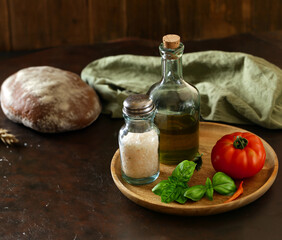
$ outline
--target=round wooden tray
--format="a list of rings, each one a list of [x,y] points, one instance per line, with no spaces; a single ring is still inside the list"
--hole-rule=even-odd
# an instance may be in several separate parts
[[[156,211],[171,214],[192,216],[209,215],[225,212],[247,205],[260,197],[271,187],[277,175],[278,169],[278,160],[276,154],[269,144],[262,139],[266,152],[266,160],[263,169],[253,177],[244,180],[244,193],[237,199],[228,203],[223,202],[230,197],[224,196],[214,193],[214,198],[212,202],[205,198],[197,202],[187,201],[184,205],[173,202],[168,204],[161,202],[160,196],[155,195],[151,190],[156,184],[170,176],[175,167],[167,165],[161,164],[160,169],[160,176],[156,181],[148,185],[136,186],[131,185],[125,182],[121,177],[120,154],[118,149],[116,152],[111,163],[111,173],[114,181],[119,190],[128,198],[137,204],[146,208]],[[202,122],[204,123],[200,123],[200,145],[199,152],[203,154],[203,166],[199,172],[195,171],[195,172],[189,183],[190,186],[201,184],[205,184],[206,178],[211,177],[216,173],[212,166],[210,156],[212,148],[215,145],[216,141],[226,134],[232,133],[236,131],[246,132],[246,130],[222,124]],[[238,187],[239,181],[235,183]]]

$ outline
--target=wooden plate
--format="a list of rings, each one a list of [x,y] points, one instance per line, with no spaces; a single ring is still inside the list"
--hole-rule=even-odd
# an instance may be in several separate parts
[[[188,201],[184,204],[172,203],[166,204],[161,202],[160,197],[152,193],[152,188],[159,182],[170,176],[175,166],[170,166],[161,164],[160,169],[160,176],[156,181],[148,185],[134,186],[127,183],[122,179],[121,174],[120,157],[119,150],[116,151],[111,163],[111,173],[114,181],[119,190],[128,198],[137,204],[146,208],[156,211],[170,214],[196,216],[197,215],[211,215],[229,211],[246,205],[261,197],[272,185],[277,175],[278,169],[278,160],[276,154],[269,144],[262,139],[266,152],[266,160],[263,169],[253,177],[245,180],[243,185],[244,189],[244,193],[237,199],[228,203],[223,202],[230,197],[224,196],[214,193],[214,200],[210,201],[205,198],[197,202]],[[210,156],[212,148],[215,145],[216,141],[226,134],[232,133],[236,131],[246,132],[246,130],[222,124],[210,123],[202,122],[204,123],[200,123],[200,147],[199,152],[204,154],[203,157],[203,164],[202,168],[198,173],[196,170],[189,183],[190,186],[201,184],[205,184],[206,178],[211,177],[216,173],[212,166]],[[239,186],[239,180],[235,185]]]

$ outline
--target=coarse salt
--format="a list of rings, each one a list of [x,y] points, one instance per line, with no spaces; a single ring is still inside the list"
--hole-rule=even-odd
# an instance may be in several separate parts
[[[152,176],[159,171],[159,161],[158,152],[159,140],[158,135],[155,130],[151,130],[143,133],[134,133],[130,132],[125,136],[121,139],[120,149],[122,170],[126,176],[133,178],[144,178]]]

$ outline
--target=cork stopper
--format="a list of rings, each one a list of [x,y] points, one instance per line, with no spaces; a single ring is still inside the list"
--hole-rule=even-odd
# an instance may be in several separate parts
[[[163,42],[164,48],[173,49],[175,49],[179,47],[180,43],[180,36],[173,34],[170,34],[163,36]]]

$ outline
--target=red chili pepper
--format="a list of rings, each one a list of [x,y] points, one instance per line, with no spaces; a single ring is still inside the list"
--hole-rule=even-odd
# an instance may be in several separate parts
[[[238,198],[243,192],[243,188],[242,184],[243,186],[243,181],[241,181],[241,182],[238,189],[237,190],[229,199],[224,202],[225,203],[231,202],[232,201]]]

